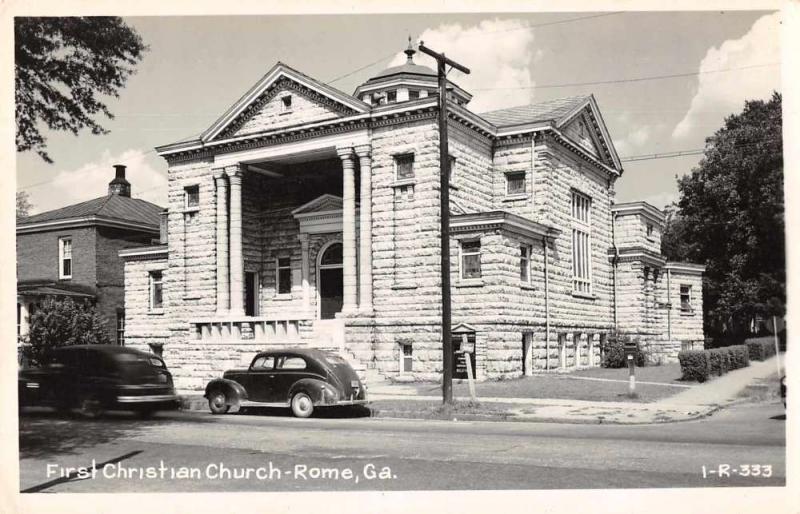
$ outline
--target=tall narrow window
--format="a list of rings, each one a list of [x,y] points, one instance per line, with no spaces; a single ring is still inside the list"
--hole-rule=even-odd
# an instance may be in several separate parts
[[[573,191],[572,196],[572,247],[573,269],[573,291],[581,293],[591,294],[591,200],[583,194]]]
[[[692,303],[692,292],[691,285],[680,285],[680,303],[682,312],[693,312]]]
[[[150,274],[150,311],[157,311],[163,309],[163,275],[161,271],[152,271]]]
[[[245,272],[245,316],[258,316],[259,292],[260,286],[257,272]]]
[[[525,283],[530,283],[530,275],[531,253],[531,247],[528,245],[520,245],[520,280]]]
[[[185,209],[190,210],[194,210],[199,209],[199,187],[200,186],[196,185],[184,187]]]
[[[290,294],[292,285],[291,268],[291,259],[288,257],[276,259],[276,272],[277,294]]]
[[[72,239],[68,237],[59,238],[59,279],[68,279],[72,278]]]
[[[396,172],[396,180],[414,179],[414,154],[403,154],[394,156]]]
[[[449,157],[448,155],[448,175],[449,181],[452,185],[453,178],[453,174],[456,166],[456,159],[454,156],[450,155]]]
[[[403,373],[412,372],[413,370],[413,349],[411,344],[402,344],[401,347],[402,351],[401,360],[401,369]]]
[[[125,313],[124,309],[117,309],[116,314],[116,340],[118,345],[124,346],[125,332]]]
[[[473,279],[481,277],[481,244],[480,240],[474,240],[470,241],[461,241],[461,279]]]

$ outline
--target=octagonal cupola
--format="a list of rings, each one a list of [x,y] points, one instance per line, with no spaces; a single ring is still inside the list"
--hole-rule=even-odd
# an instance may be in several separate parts
[[[357,88],[353,95],[359,99],[371,105],[375,106],[420,100],[437,95],[438,80],[436,71],[427,66],[421,65],[414,62],[415,51],[409,36],[407,49],[403,51],[407,57],[404,64],[387,68],[376,76],[371,78]],[[460,105],[466,105],[473,96],[451,82],[448,87],[450,94],[450,99]]]

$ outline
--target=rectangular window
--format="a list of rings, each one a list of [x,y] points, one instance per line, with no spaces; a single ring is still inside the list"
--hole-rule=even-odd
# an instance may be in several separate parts
[[[17,303],[17,335],[18,337],[22,335],[21,333],[22,313],[22,307],[20,303]]]
[[[259,298],[259,291],[260,287],[258,273],[254,272],[245,272],[245,316],[258,316]]]
[[[573,191],[572,196],[572,247],[573,269],[573,291],[581,293],[591,293],[591,208],[591,199],[582,194]]]
[[[150,274],[150,310],[154,311],[163,309],[163,275],[161,271],[152,271]]]
[[[448,155],[448,178],[450,183],[452,184],[453,178],[453,173],[456,167],[456,159],[454,156],[450,155],[449,157]]]
[[[692,312],[693,310],[692,306],[691,285],[680,285],[680,303],[682,312]]]
[[[393,103],[397,101],[397,92],[395,91],[388,91],[387,94],[387,103]]]
[[[401,368],[404,373],[413,371],[413,348],[411,344],[403,344],[402,347],[402,368]]]
[[[646,226],[646,237],[649,239],[653,237],[654,227],[653,225],[648,223]]]
[[[481,277],[481,244],[480,240],[474,240],[472,241],[462,241],[460,246],[461,252],[461,279],[473,279]]]
[[[405,154],[394,156],[396,172],[396,180],[414,179],[414,154]]]
[[[292,98],[291,94],[286,96],[281,97],[281,108],[282,112],[290,112],[292,109]]]
[[[116,336],[117,344],[124,347],[125,323],[125,314],[124,309],[117,309],[116,314]]]
[[[199,187],[200,186],[196,185],[184,187],[185,209],[199,209]]]
[[[530,283],[530,275],[531,253],[531,247],[528,245],[520,245],[520,280],[525,283]]]
[[[525,171],[505,173],[506,183],[506,195],[523,194],[526,192],[525,175]]]
[[[290,294],[292,285],[291,260],[289,257],[276,259],[276,272],[277,294]]]
[[[409,90],[409,100],[414,100],[419,99],[420,95],[419,91],[417,90]]]
[[[68,279],[72,278],[72,239],[68,237],[59,238],[59,279]]]

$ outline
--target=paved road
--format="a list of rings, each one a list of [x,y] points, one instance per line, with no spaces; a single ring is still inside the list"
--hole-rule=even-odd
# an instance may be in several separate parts
[[[209,491],[409,490],[624,488],[785,485],[785,420],[782,403],[737,405],[704,420],[656,425],[625,426],[534,423],[452,422],[358,418],[296,420],[276,411],[220,416],[189,412],[164,413],[144,422],[121,414],[97,421],[63,418],[45,411],[27,411],[20,419],[21,490],[30,492]],[[709,473],[730,465],[729,477]],[[95,463],[96,475],[73,468],[90,468]],[[748,471],[762,476],[740,476]]]

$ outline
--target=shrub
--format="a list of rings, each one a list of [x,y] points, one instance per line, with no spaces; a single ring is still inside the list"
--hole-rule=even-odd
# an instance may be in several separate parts
[[[35,365],[40,365],[48,359],[50,351],[57,347],[81,344],[109,344],[110,340],[105,330],[104,323],[100,318],[94,306],[88,302],[76,302],[69,298],[59,298],[47,297],[30,317],[30,325],[29,332],[26,338],[25,356]]]
[[[746,345],[734,345],[726,348],[730,354],[730,359],[731,369],[740,369],[749,366],[749,351]]]
[[[706,350],[708,353],[708,359],[710,367],[710,373],[714,375],[720,376],[726,373],[730,367],[729,364],[729,353],[727,348],[719,348],[717,349]]]
[[[775,354],[774,340],[771,335],[767,337],[755,338],[747,339],[746,344],[748,351],[750,360],[755,360],[762,361],[770,357]]]
[[[613,333],[609,336],[603,349],[602,367],[609,368],[623,368],[628,366],[626,354],[624,348],[626,343],[633,341],[632,335],[620,332]],[[634,361],[636,366],[645,366],[647,361],[648,353],[642,346],[639,341],[635,341],[637,347],[634,356]]]
[[[701,382],[705,382],[709,377],[711,373],[711,366],[709,360],[709,351],[703,350],[686,350],[679,352],[678,357],[680,363],[682,374],[682,380],[689,380]]]

